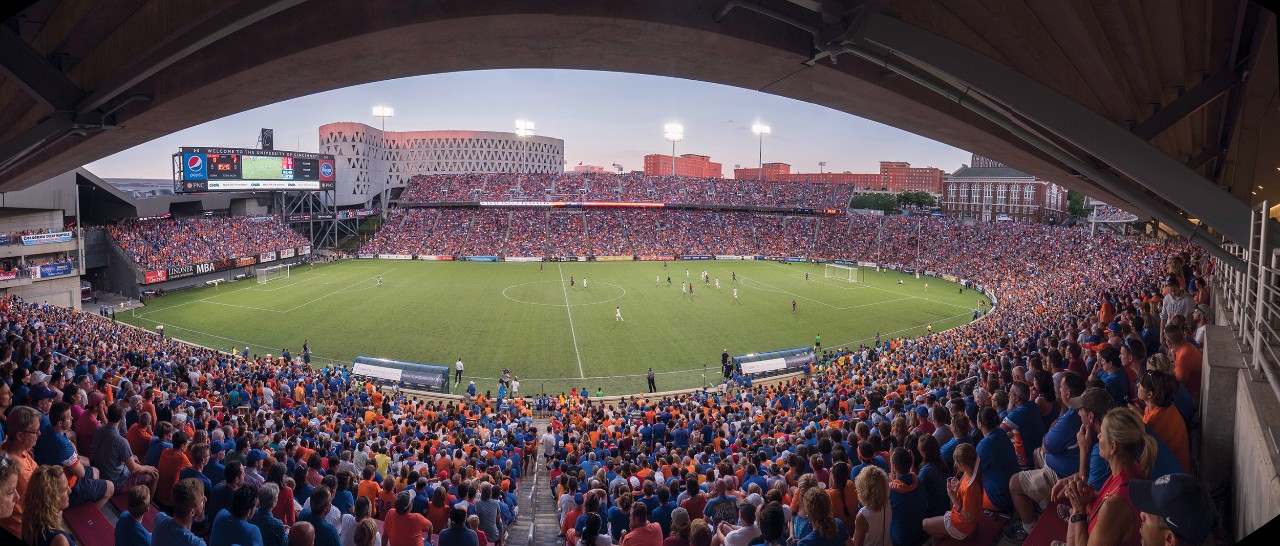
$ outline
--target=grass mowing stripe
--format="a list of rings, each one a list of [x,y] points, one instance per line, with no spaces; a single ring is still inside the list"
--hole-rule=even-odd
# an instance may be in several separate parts
[[[580,351],[576,339],[576,334],[574,329],[571,309],[572,307],[569,300],[567,289],[563,281],[563,272],[561,266],[557,264],[560,282],[564,294],[566,311],[568,316],[571,335],[573,341],[576,359],[580,374],[580,378],[585,378],[585,373],[582,366]]]

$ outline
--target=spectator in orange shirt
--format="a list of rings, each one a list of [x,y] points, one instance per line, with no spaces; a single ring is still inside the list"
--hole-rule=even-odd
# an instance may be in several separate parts
[[[394,510],[386,515],[384,530],[386,535],[384,540],[391,546],[423,546],[423,534],[430,536],[432,532],[432,523],[422,515],[409,511],[412,504],[412,493],[408,491],[402,491],[396,495],[394,503]]]
[[[153,419],[152,414],[143,412],[139,415],[139,420],[128,429],[127,438],[130,448],[135,456],[140,460],[144,459],[153,436],[151,425]]]
[[[1145,410],[1138,404],[1131,404],[1132,408],[1142,414],[1144,423],[1168,446],[1184,469],[1191,468],[1187,427],[1180,413],[1172,407],[1179,387],[1178,381],[1175,377],[1161,371],[1152,369],[1147,371],[1138,378],[1138,398],[1145,404]]]
[[[182,469],[192,465],[186,453],[188,438],[185,432],[180,431],[173,433],[172,442],[174,447],[165,449],[160,457],[160,461],[157,467],[159,474],[157,482],[157,493],[156,504],[167,510],[173,507],[173,486],[177,483],[179,474]]]
[[[1175,325],[1165,326],[1165,337],[1167,352],[1171,354],[1175,365],[1175,374],[1180,382],[1185,385],[1194,399],[1198,401],[1201,393],[1202,357],[1200,350],[1191,343],[1186,342],[1185,335],[1181,329]]]

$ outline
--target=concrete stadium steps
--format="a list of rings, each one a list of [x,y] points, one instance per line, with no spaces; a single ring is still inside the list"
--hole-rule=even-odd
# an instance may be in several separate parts
[[[535,457],[532,469],[521,482],[517,493],[520,504],[520,514],[516,523],[509,528],[507,535],[507,546],[553,546],[564,543],[559,537],[559,524],[556,513],[556,503],[549,490],[546,470],[537,459],[536,449],[531,456]],[[549,426],[549,419],[534,419],[534,424],[540,432],[547,430]]]

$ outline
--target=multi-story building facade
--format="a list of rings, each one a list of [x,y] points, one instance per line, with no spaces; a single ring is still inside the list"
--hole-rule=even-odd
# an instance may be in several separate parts
[[[790,166],[784,163],[767,163],[763,165],[763,173],[758,168],[741,168],[733,170],[735,179],[820,183],[851,184],[859,191],[869,191],[898,193],[906,191],[924,191],[938,196],[942,191],[944,171],[934,167],[911,167],[910,163],[881,161],[879,173],[790,173]]]
[[[702,178],[723,178],[722,164],[710,161],[710,156],[695,154],[683,154],[674,158],[674,174],[678,176]],[[669,176],[673,174],[673,155],[654,154],[644,155],[644,175],[649,176]]]
[[[972,165],[965,165],[945,178],[941,209],[947,214],[978,219],[984,221],[1015,221],[1045,223],[1059,223],[1067,218],[1067,190],[1055,184],[1016,170],[990,159],[973,154]]]
[[[562,173],[564,169],[564,140],[543,136],[522,137],[512,133],[480,131],[386,131],[358,122],[336,122],[319,127],[319,152],[334,155],[336,162],[336,184],[337,206],[381,206],[383,191],[389,194],[389,201],[394,201],[403,190],[411,177],[422,174],[510,173]]]

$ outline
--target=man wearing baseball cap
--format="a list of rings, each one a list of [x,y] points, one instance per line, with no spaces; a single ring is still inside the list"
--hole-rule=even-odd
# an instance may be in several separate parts
[[[1216,508],[1207,490],[1192,475],[1177,473],[1163,476],[1155,480],[1130,480],[1129,499],[1133,506],[1142,512],[1140,533],[1143,546],[1171,545],[1180,546],[1202,545],[1212,532],[1216,519]]]

